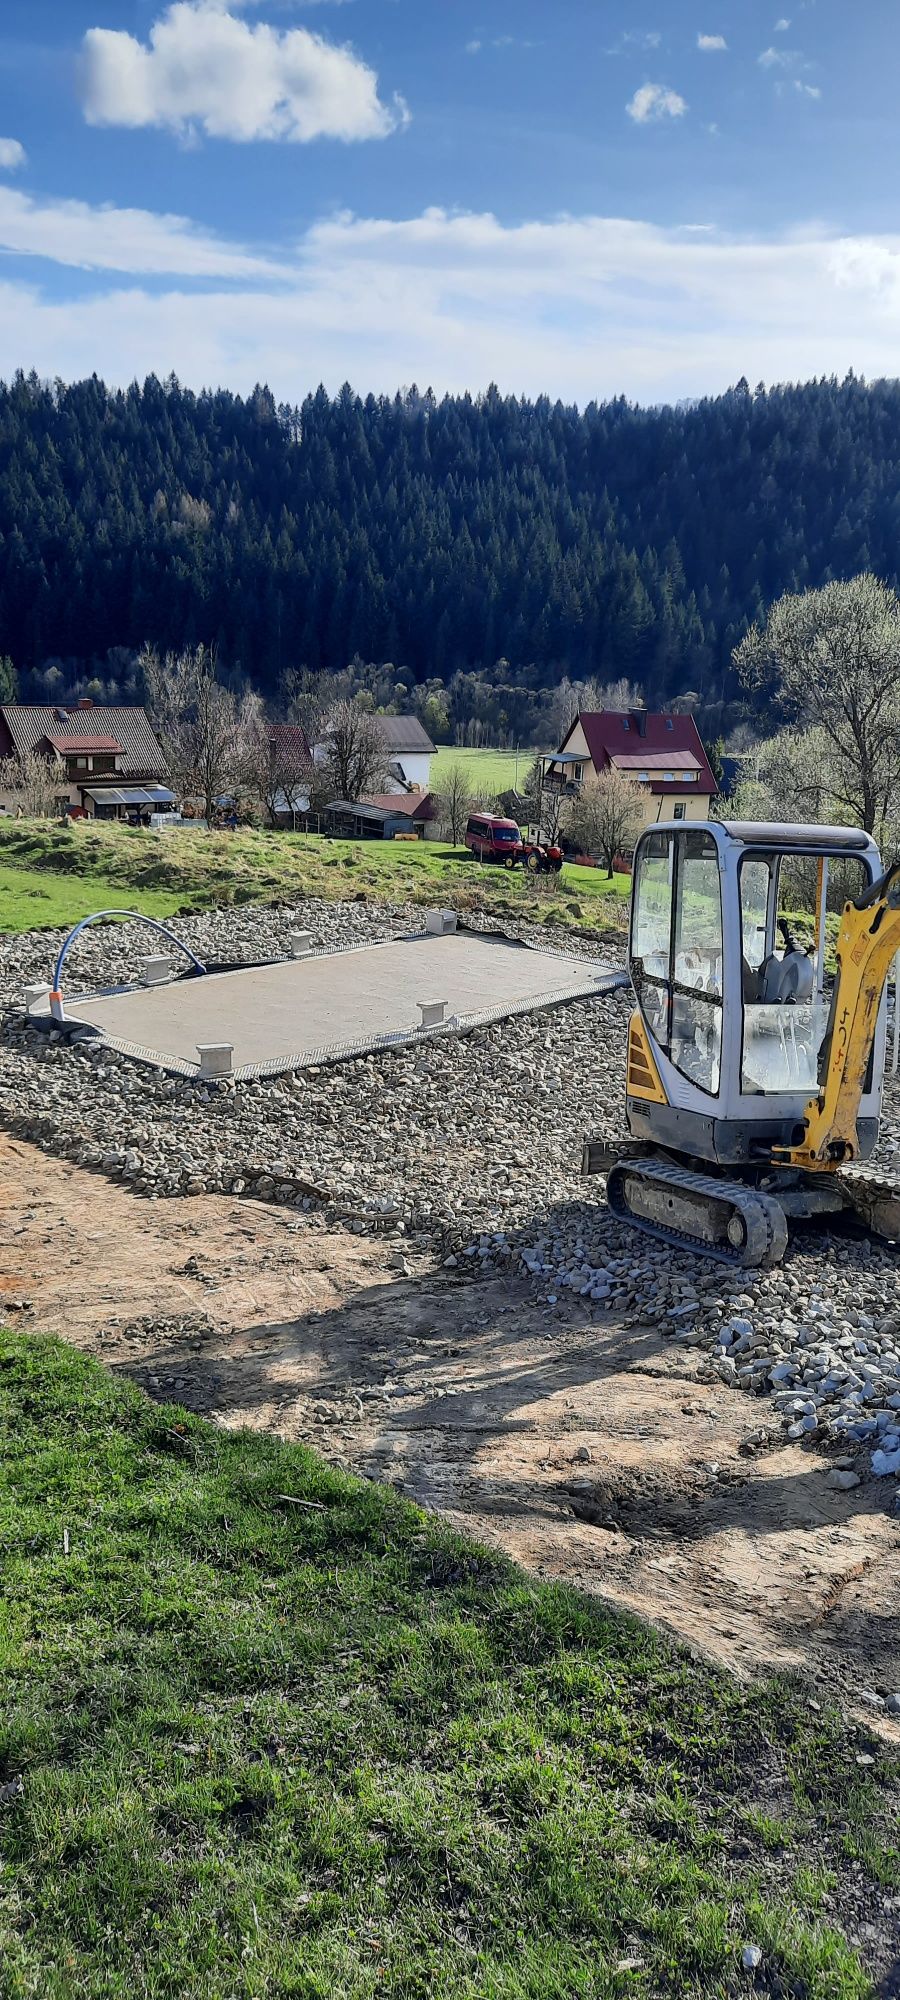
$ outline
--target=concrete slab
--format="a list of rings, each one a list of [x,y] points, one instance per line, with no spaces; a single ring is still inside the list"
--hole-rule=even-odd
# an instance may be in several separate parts
[[[625,976],[591,961],[471,931],[445,936],[431,934],[175,981],[168,985],[64,1000],[69,1025],[94,1028],[108,1044],[155,1066],[191,1075],[198,1073],[198,1044],[232,1044],[234,1077],[273,1074],[448,1032],[614,988]],[[446,1001],[448,1019],[439,1026],[421,1029],[421,1002]],[[38,1003],[32,1017],[47,1019],[46,1003]]]

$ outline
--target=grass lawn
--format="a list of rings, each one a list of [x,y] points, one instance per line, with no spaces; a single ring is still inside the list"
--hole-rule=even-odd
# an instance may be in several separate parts
[[[127,907],[163,920],[177,911],[182,900],[176,893],[150,890],[136,892],[120,883],[96,877],[83,881],[68,874],[56,875],[45,869],[28,869],[0,864],[0,932],[15,933],[34,929],[72,925],[85,915],[107,908],[119,906],[124,894]]]
[[[561,877],[537,880],[473,862],[467,852],[432,843],[332,840],[300,834],[247,830],[234,833],[185,832],[162,835],[105,823],[12,822],[0,825],[0,889],[10,882],[9,896],[2,899],[0,927],[8,930],[63,923],[109,903],[158,915],[252,901],[287,901],[315,895],[338,901],[364,895],[372,900],[434,902],[437,898],[461,910],[481,908],[501,917],[512,914],[588,928],[621,927],[625,920],[631,878],[617,875],[609,884],[601,870],[565,866]],[[47,893],[29,906],[26,893],[35,885]]]
[[[517,758],[516,753],[486,749],[469,749],[441,746],[431,764],[431,787],[439,793],[445,783],[448,768],[461,765],[473,790],[488,797],[516,786],[517,774],[519,787],[523,787],[525,780],[538,752],[532,747],[520,749]]]
[[[501,2000],[607,2000],[607,1996],[803,1995],[805,2000],[862,2000],[871,1988],[826,1911],[842,1872],[857,1861],[857,1898],[869,1908],[896,1882],[897,1765],[856,1763],[863,1740],[785,1685],[740,1687],[573,1592],[529,1581],[502,1558],[475,1548],[385,1489],[332,1471],[305,1449],[250,1433],[228,1434],[174,1407],[159,1407],[60,1343],[0,1332],[0,1992],[9,2000]],[[765,1954],[755,1980],[739,1970],[747,1941]]]

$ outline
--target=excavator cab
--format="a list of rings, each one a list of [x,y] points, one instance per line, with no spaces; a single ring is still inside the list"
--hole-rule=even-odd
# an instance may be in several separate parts
[[[585,1170],[608,1172],[607,1197],[612,1208],[655,1236],[744,1265],[778,1261],[786,1246],[788,1215],[807,1216],[853,1205],[845,1188],[835,1185],[836,1168],[869,1157],[877,1141],[886,1033],[885,989],[892,952],[900,948],[900,873],[882,878],[878,849],[868,834],[851,828],[753,823],[681,823],[654,826],[641,836],[634,859],[629,962],[637,1003],[628,1031],[625,1117],[631,1142],[610,1163],[609,1148],[587,1142]],[[900,1203],[895,1202],[890,1221],[900,1223]]]

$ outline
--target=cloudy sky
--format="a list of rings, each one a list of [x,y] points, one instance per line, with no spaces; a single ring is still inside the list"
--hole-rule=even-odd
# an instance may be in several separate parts
[[[20,366],[67,378],[96,371],[113,383],[174,370],[186,383],[248,389],[265,379],[281,399],[296,400],[319,382],[388,392],[403,384],[476,391],[488,385],[584,402],[617,394],[652,402],[718,391],[745,374],[752,384],[830,373],[896,374],[900,357],[900,126],[895,107],[900,28],[897,0],[788,0],[784,15],[762,0],[403,0],[2,0],[0,7],[0,375]]]

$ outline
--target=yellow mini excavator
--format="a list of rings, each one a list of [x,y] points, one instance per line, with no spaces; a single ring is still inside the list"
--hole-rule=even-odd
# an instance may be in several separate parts
[[[851,828],[755,823],[658,824],[643,834],[635,852],[629,958],[637,1004],[628,1032],[626,1106],[629,1139],[617,1145],[591,1138],[584,1143],[584,1172],[607,1174],[607,1201],[613,1212],[656,1238],[739,1267],[771,1266],[785,1254],[789,1221],[852,1210],[874,1233],[900,1240],[900,1189],[861,1170],[878,1138],[886,1041],[886,993],[891,961],[900,948],[900,862],[882,873],[878,850],[868,834]],[[836,973],[826,975],[827,911],[836,894],[843,903],[835,949]],[[798,938],[797,899],[809,906],[809,939]]]

